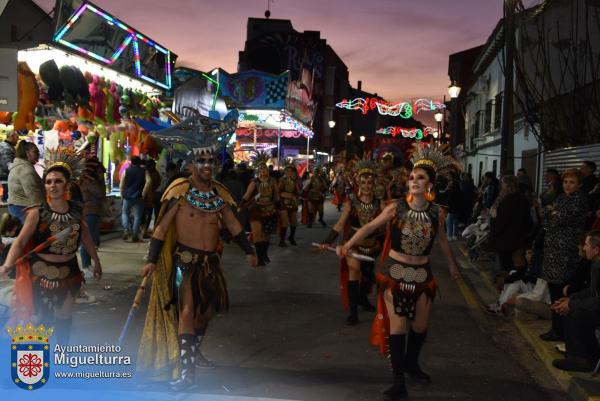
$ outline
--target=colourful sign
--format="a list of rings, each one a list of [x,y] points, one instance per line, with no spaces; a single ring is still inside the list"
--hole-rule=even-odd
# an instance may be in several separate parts
[[[246,71],[234,74],[228,74],[222,70],[218,70],[217,79],[220,85],[221,96],[225,101],[228,109],[237,108],[261,108],[284,109],[288,91],[289,75],[288,71],[279,75],[275,75],[253,70]]]

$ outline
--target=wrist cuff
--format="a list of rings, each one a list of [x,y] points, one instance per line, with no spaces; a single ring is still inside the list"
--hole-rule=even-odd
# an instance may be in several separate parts
[[[332,229],[331,229],[327,237],[322,242],[322,243],[327,244],[333,244],[339,235],[340,234],[336,231]]]
[[[254,255],[255,251],[252,245],[249,241],[243,230],[241,232],[236,235],[232,237],[233,242],[234,242],[248,255]]]
[[[154,238],[152,238],[150,242],[148,253],[146,258],[148,263],[157,263],[161,251],[164,243],[164,242],[165,241]]]

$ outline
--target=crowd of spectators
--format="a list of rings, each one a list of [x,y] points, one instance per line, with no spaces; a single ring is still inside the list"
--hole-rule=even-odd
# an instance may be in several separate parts
[[[565,351],[565,357],[554,361],[554,366],[560,369],[576,371],[592,371],[600,357],[600,350],[595,333],[600,326],[600,231],[600,185],[596,173],[596,163],[586,160],[580,167],[560,172],[554,169],[545,170],[543,186],[540,195],[536,194],[526,171],[521,168],[517,173],[503,176],[498,180],[491,171],[484,175],[480,186],[474,191],[472,213],[466,220],[462,214],[462,224],[468,224],[479,216],[485,216],[489,222],[487,249],[495,253],[497,262],[496,284],[500,293],[498,301],[486,307],[486,311],[495,315],[506,315],[516,308],[520,313],[550,320],[548,331],[539,334],[542,340],[558,342],[557,349]],[[468,200],[467,193],[461,195]]]

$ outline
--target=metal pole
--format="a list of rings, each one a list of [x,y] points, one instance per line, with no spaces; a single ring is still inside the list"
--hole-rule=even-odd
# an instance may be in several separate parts
[[[514,39],[514,19],[515,9],[517,4],[517,0],[505,0],[505,64],[504,75],[505,81],[501,128],[501,171],[503,175],[510,171],[514,171],[514,109],[513,105],[514,97],[514,50],[515,46]]]
[[[281,159],[280,158],[280,149],[281,131],[281,120],[283,117],[284,116],[280,114],[280,118],[278,130],[278,139],[277,150],[277,154],[278,168]]]
[[[309,167],[309,158],[310,152],[309,154],[310,142],[310,136],[307,135],[307,149],[306,153],[307,167],[307,171]]]

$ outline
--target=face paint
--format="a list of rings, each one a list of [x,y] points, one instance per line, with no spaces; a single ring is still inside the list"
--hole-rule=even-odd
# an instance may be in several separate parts
[[[214,167],[215,161],[214,162],[214,157],[211,155],[200,155],[193,163],[195,168],[205,168],[210,167],[210,168]]]

